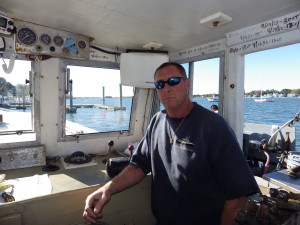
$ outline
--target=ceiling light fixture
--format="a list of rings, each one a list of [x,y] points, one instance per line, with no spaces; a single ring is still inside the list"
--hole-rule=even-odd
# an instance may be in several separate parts
[[[212,15],[200,20],[200,24],[201,24],[206,27],[211,29],[228,23],[232,21],[232,18],[229,16],[221,12],[219,12]]]
[[[144,49],[155,50],[160,48],[164,45],[156,42],[150,42],[144,45],[143,46]]]

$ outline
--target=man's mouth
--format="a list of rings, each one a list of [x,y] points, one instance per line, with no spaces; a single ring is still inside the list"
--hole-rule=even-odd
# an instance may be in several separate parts
[[[166,98],[165,97],[163,101],[165,102],[166,101],[173,101],[174,99],[174,97],[167,97]]]

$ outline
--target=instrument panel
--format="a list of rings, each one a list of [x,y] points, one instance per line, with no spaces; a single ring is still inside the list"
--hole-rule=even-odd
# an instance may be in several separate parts
[[[47,55],[55,57],[75,59],[89,59],[90,51],[90,41],[93,39],[84,35],[77,34],[70,32],[40,25],[27,22],[15,19],[14,23],[16,27],[16,33],[15,48],[17,53],[24,54],[43,55]]]
[[[14,32],[14,23],[12,19],[8,17],[4,16],[0,11],[0,35],[7,36],[11,36]]]

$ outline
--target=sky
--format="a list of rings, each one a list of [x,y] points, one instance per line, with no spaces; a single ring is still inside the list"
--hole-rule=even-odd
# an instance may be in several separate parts
[[[300,89],[300,43],[288,46],[249,54],[245,56],[245,91],[274,89],[279,91],[283,89]],[[105,95],[108,96],[118,97],[120,94],[119,89],[120,80],[119,71],[115,70],[89,68],[84,69],[77,67],[70,67],[71,71],[71,78],[74,84],[73,88],[75,97],[102,97],[103,93],[103,87],[105,87]],[[195,63],[194,74],[195,74],[193,90],[193,94],[205,94],[218,93],[219,59],[211,59]],[[14,69],[11,74],[5,74],[0,67],[0,76],[3,77],[14,85],[20,84],[24,84],[28,76],[30,69],[30,62],[20,61],[16,60]],[[122,86],[122,96],[133,96],[133,87]],[[4,60],[8,64],[10,60]],[[1,65],[4,63],[0,61]]]
[[[300,89],[300,44],[296,44],[292,45],[278,48],[255,53],[250,54],[245,56],[245,91],[248,92],[252,90],[261,90],[259,89],[268,90],[273,89],[277,90],[288,89]]]
[[[300,43],[292,45],[245,55],[245,92],[249,92],[255,90],[267,90],[274,89],[280,91],[283,89],[300,89]],[[195,81],[193,87],[193,93],[196,94],[218,93],[218,81],[219,71],[218,69],[219,59],[211,59],[196,63],[194,70]]]

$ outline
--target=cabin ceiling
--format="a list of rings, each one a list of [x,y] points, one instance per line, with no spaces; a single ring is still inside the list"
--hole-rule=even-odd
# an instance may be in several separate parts
[[[159,50],[165,50],[170,52],[174,52],[224,38],[227,33],[265,21],[271,19],[295,12],[300,10],[300,0],[53,0],[49,1],[35,0],[1,0],[0,11],[4,12],[7,16],[39,24],[86,35],[94,38],[92,44],[113,49],[117,48],[122,51],[129,49],[141,49],[144,44],[151,42],[158,42],[164,46]],[[232,21],[228,24],[212,29],[206,28],[200,24],[200,20],[218,12],[222,12],[232,17]]]

